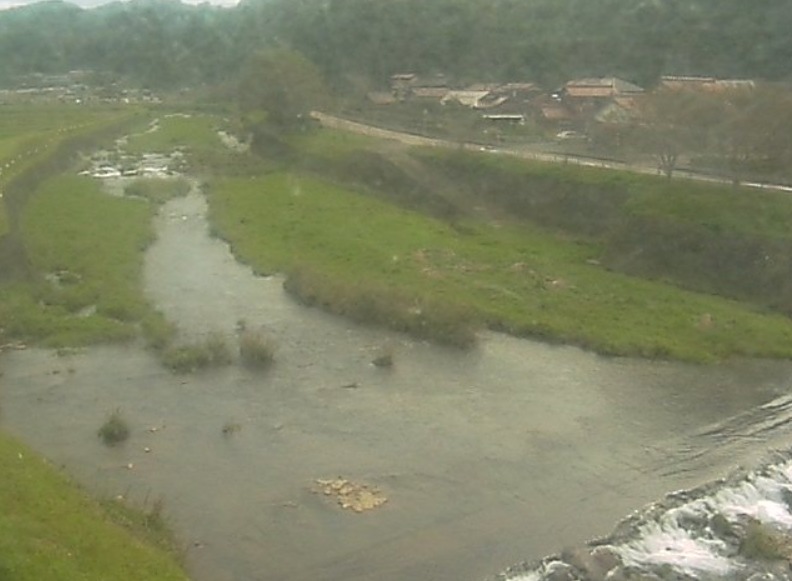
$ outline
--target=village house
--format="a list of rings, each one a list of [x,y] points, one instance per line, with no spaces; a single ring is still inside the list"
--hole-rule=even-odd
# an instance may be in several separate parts
[[[413,85],[417,79],[417,75],[413,73],[397,73],[390,76],[390,87],[392,95],[398,100],[402,100],[408,97]]]
[[[641,97],[633,96],[627,96],[625,97],[615,97],[606,105],[595,114],[594,120],[600,123],[604,123],[624,125],[635,121],[639,115],[637,100]]]
[[[447,104],[455,102],[464,106],[476,109],[483,108],[482,101],[483,100],[490,95],[490,91],[486,89],[465,89],[461,90],[449,90],[440,102]]]
[[[417,86],[412,89],[412,98],[418,100],[425,100],[437,102],[441,102],[447,95],[450,89],[446,86]]]
[[[714,77],[686,76],[662,76],[658,87],[674,90],[689,90],[713,93],[746,89],[754,89],[756,85],[755,81],[746,79],[718,79]]]
[[[645,92],[642,87],[616,77],[604,77],[602,78],[586,78],[571,80],[551,95],[554,102],[547,102],[543,108],[544,119],[560,121],[562,125],[582,127],[593,121],[608,122],[627,122],[635,110],[634,101]]]
[[[627,81],[614,77],[607,77],[605,78],[587,78],[568,81],[561,91],[562,96],[572,99],[608,99],[619,96],[634,96],[643,93],[644,89]]]
[[[369,100],[375,104],[385,105],[398,101],[422,101],[446,104],[455,104],[480,111],[482,118],[495,123],[512,123],[521,124],[531,119],[550,128],[584,131],[593,122],[608,124],[625,124],[633,121],[637,111],[636,98],[645,93],[643,88],[628,81],[615,77],[584,78],[571,80],[552,93],[543,92],[535,83],[523,82],[491,83],[475,83],[460,89],[450,87],[445,75],[423,76],[413,73],[401,73],[390,76],[390,92],[369,93]]]
[[[544,125],[564,127],[568,127],[572,125],[577,116],[570,106],[566,104],[558,97],[556,93],[550,95],[546,94],[535,99],[534,104],[535,115],[538,122]]]
[[[399,101],[403,101],[411,99],[426,99],[439,101],[445,97],[449,90],[447,79],[444,74],[439,74],[423,77],[413,73],[401,73],[390,76],[390,86],[391,92],[395,99]]]
[[[523,123],[529,118],[537,118],[537,102],[543,92],[535,83],[523,83],[512,82],[494,86],[489,95],[480,101],[480,106],[484,111],[483,118],[493,121],[517,123]]]

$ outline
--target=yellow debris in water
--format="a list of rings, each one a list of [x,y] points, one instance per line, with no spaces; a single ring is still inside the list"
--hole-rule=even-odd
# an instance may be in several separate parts
[[[315,480],[318,487],[316,491],[335,498],[339,506],[359,513],[377,508],[389,500],[379,489],[363,483],[355,482],[340,477],[328,480],[320,479]]]

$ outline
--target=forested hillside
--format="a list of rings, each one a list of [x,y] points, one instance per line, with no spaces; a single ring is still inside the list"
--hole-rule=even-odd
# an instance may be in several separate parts
[[[495,0],[245,0],[234,9],[184,5],[172,0],[134,0],[85,10],[57,1],[0,12],[0,83],[7,86],[30,72],[53,73],[85,68],[152,87],[210,84],[232,78],[247,55],[267,46],[284,45],[306,54],[337,84],[351,82],[372,85],[397,72],[442,72],[460,81],[531,79],[548,85],[580,75],[616,75],[647,85],[662,74],[690,74],[787,80],[792,76],[788,64],[792,59],[792,13],[787,0]]]

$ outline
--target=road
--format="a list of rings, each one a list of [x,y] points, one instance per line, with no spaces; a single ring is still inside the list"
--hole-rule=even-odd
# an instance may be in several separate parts
[[[509,155],[526,159],[553,163],[572,164],[649,175],[659,175],[658,168],[647,165],[626,163],[622,161],[551,152],[530,150],[525,148],[487,147],[472,143],[463,143],[461,148],[472,151],[485,151],[495,154]],[[369,136],[398,141],[407,145],[456,148],[460,148],[460,143],[452,141],[422,136],[383,128],[357,122],[320,112],[314,111],[310,115],[325,127],[347,131]],[[676,169],[673,174],[673,179],[688,179],[719,184],[732,185],[732,180],[717,175],[684,169]],[[753,182],[741,182],[741,186],[774,191],[792,192],[792,186],[780,184]]]

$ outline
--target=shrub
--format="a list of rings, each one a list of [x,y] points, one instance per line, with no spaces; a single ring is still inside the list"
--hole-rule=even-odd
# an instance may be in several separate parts
[[[239,353],[241,361],[246,365],[253,367],[262,368],[270,366],[274,359],[274,353],[276,346],[274,340],[258,332],[244,331],[240,334],[239,345]]]
[[[126,440],[129,436],[129,428],[127,423],[121,415],[119,410],[115,410],[100,428],[97,432],[98,437],[103,440],[104,445],[113,446]]]
[[[163,354],[163,363],[172,370],[179,373],[189,373],[197,370],[225,365],[231,363],[231,357],[225,340],[221,334],[212,332],[204,341],[196,344],[175,346],[165,350]]]
[[[203,344],[209,355],[209,360],[211,365],[228,365],[231,361],[231,355],[225,339],[222,334],[215,332],[211,332],[206,338]]]

